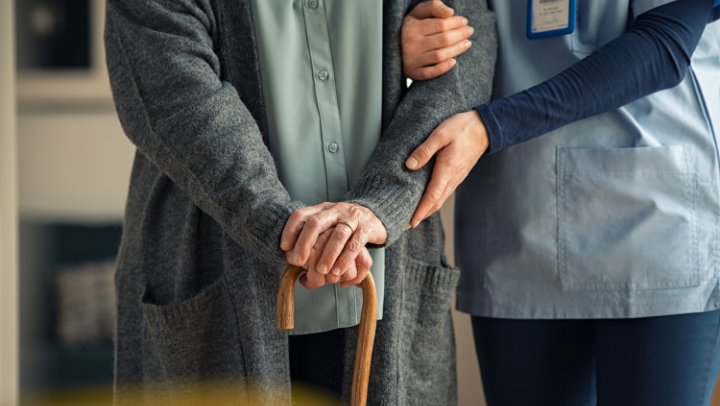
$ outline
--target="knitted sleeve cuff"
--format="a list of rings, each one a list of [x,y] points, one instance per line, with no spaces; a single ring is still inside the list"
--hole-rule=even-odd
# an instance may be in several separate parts
[[[368,208],[379,218],[385,227],[389,237],[384,245],[373,245],[372,248],[380,248],[391,244],[399,238],[405,230],[409,223],[410,218],[416,207],[410,207],[410,202],[414,201],[411,197],[411,191],[400,187],[388,187],[387,181],[380,176],[372,177],[362,178],[347,197],[343,201],[358,204]]]
[[[275,265],[287,265],[284,252],[280,247],[280,239],[284,228],[290,215],[296,210],[305,207],[301,202],[288,202],[286,203],[272,203],[263,205],[261,210],[248,221],[244,224],[237,225],[236,229],[244,228],[245,232],[240,234],[246,236],[243,240],[246,247],[254,253],[264,262]]]

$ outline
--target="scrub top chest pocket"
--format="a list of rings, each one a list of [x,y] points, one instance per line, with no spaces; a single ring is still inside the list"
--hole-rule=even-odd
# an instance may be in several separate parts
[[[668,146],[664,147],[608,149],[557,149],[558,239],[558,267],[563,291],[597,291],[678,288],[699,285],[697,242],[697,217],[695,205],[696,187],[693,151],[690,146]]]

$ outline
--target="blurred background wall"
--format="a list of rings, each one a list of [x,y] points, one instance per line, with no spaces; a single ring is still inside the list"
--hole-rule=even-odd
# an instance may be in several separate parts
[[[15,109],[15,76],[13,0],[0,0],[0,327],[0,405],[16,405],[18,396],[18,311],[17,302],[18,298],[17,263],[17,191]]]

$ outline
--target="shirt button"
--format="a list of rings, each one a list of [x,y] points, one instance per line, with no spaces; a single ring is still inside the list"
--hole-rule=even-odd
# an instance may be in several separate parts
[[[312,9],[314,9],[318,7],[318,0],[309,0],[308,2],[308,6]]]
[[[324,71],[320,71],[318,74],[319,79],[323,81],[327,79],[329,75],[328,72],[323,70]]]
[[[333,153],[337,152],[339,148],[338,144],[333,142],[334,143],[329,144],[328,149],[331,153]]]

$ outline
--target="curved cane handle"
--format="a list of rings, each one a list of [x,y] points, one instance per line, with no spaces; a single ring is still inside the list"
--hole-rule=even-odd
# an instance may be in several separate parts
[[[366,406],[370,370],[377,318],[377,292],[372,274],[368,274],[361,284],[363,292],[363,301],[353,374],[351,401],[352,406]],[[289,266],[283,274],[277,296],[276,311],[276,327],[281,330],[289,330],[294,328],[294,289],[296,281],[304,269],[296,266]]]

